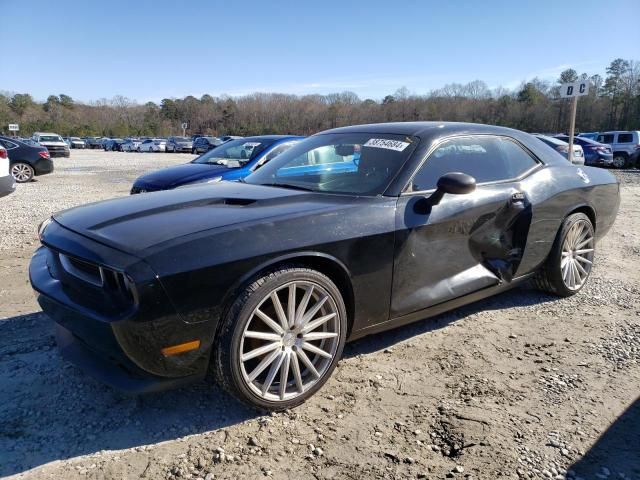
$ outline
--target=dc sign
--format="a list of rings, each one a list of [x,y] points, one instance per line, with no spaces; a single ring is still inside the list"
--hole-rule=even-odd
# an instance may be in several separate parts
[[[580,96],[588,95],[589,89],[589,82],[585,80],[586,81],[581,81],[562,84],[560,90],[560,98],[570,98]]]

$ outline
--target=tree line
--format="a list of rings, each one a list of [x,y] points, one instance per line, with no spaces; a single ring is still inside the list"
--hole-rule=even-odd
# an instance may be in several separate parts
[[[29,93],[0,93],[0,131],[6,131],[8,123],[20,123],[20,135],[29,135],[35,131],[51,131],[67,136],[107,136],[112,137],[177,135],[182,133],[181,124],[186,121],[189,133],[220,135],[298,134],[307,135],[330,128],[353,124],[421,120],[477,122],[511,127],[531,132],[559,132],[568,130],[570,100],[559,98],[559,86],[563,83],[589,79],[591,84],[589,95],[581,98],[578,104],[576,131],[633,130],[640,129],[640,62],[634,60],[614,59],[606,69],[606,75],[580,73],[573,69],[564,70],[555,82],[534,78],[511,90],[500,87],[491,90],[485,82],[478,80],[465,84],[452,83],[423,95],[413,94],[403,87],[380,100],[362,99],[352,91],[325,95],[295,95],[276,93],[257,93],[238,97],[205,95],[201,97],[165,98],[160,103],[148,102],[142,105],[122,96],[86,103],[77,102],[67,94],[50,95],[45,102],[36,102]]]

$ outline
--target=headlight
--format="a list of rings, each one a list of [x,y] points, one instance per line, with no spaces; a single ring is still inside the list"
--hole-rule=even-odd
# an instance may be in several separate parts
[[[46,219],[39,225],[38,230],[38,237],[41,242],[42,242],[43,236],[48,226],[52,221],[52,217],[50,217]]]
[[[184,185],[194,185],[201,184],[216,183],[220,182],[222,179],[222,175],[217,177],[201,179]]]

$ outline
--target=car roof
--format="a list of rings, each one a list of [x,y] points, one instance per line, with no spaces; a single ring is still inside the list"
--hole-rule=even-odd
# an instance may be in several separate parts
[[[30,148],[41,149],[45,150],[47,148],[45,147],[31,144],[26,142],[25,139],[20,138],[17,138],[5,136],[0,136],[0,139],[10,141],[22,146]],[[26,139],[27,140],[32,140],[30,139]]]
[[[420,137],[437,136],[442,136],[442,134],[463,133],[471,134],[476,133],[508,134],[521,133],[520,131],[505,127],[463,122],[449,122],[421,121],[419,122],[397,122],[357,125],[346,127],[341,127],[321,132],[318,134],[337,133],[381,133],[416,136]]]
[[[632,133],[636,133],[640,134],[640,131],[606,131],[602,132],[599,132],[599,135],[609,134]]]
[[[585,137],[574,136],[574,141],[579,140],[586,143],[596,145],[602,145],[601,143],[589,138]],[[563,135],[558,135],[554,138],[562,139],[560,140],[566,141],[563,139],[570,137],[567,135],[561,134]]]

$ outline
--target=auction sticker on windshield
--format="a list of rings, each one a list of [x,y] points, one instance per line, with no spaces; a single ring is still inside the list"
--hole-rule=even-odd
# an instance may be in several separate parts
[[[260,144],[260,142],[245,142],[244,144],[243,142],[243,147],[250,147],[248,148],[259,146]]]
[[[411,143],[395,140],[385,139],[381,139],[371,138],[362,146],[367,147],[381,148],[398,151],[403,151]]]

